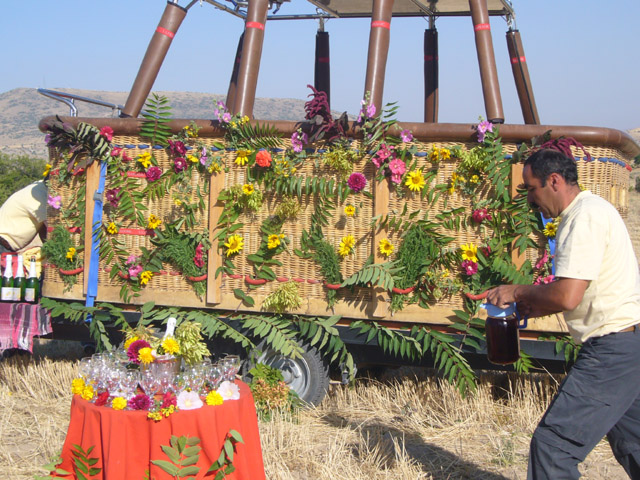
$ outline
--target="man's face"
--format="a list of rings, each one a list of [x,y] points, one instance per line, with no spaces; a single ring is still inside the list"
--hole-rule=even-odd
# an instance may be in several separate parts
[[[553,192],[548,178],[544,186],[542,186],[542,181],[533,175],[530,166],[524,166],[523,175],[523,179],[524,187],[527,191],[527,200],[532,208],[538,210],[547,218],[553,218],[557,215],[554,215],[553,200]]]

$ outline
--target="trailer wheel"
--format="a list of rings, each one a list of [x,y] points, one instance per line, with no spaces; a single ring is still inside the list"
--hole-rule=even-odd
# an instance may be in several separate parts
[[[327,394],[329,383],[329,363],[316,348],[303,343],[299,344],[304,348],[303,356],[294,359],[283,355],[266,346],[264,340],[255,349],[260,353],[256,356],[251,356],[243,365],[243,377],[250,382],[249,371],[258,363],[266,364],[281,371],[285,382],[291,389],[295,391],[303,402],[317,406]]]

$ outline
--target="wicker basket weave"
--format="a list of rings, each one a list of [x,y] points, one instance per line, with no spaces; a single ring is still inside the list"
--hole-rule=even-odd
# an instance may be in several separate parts
[[[301,294],[307,303],[298,313],[327,315],[326,291],[318,265],[292,254],[293,249],[299,249],[303,230],[308,230],[314,210],[314,199],[303,197],[301,211],[297,219],[285,222],[282,230],[291,240],[290,253],[285,251],[277,256],[283,266],[273,267],[278,280],[265,283],[252,290],[251,295],[259,299],[274,291],[282,282],[292,279],[298,282]],[[349,202],[357,205],[358,214],[353,217],[344,216],[342,202],[337,202],[330,224],[322,230],[326,240],[337,247],[342,237],[350,233],[357,239],[354,251],[341,262],[342,273],[345,278],[358,271],[374,251],[371,221],[374,215],[375,167],[365,154],[355,166],[355,171],[362,172],[367,179],[366,191],[370,196],[349,197]],[[221,294],[222,302],[216,305],[208,304],[194,294],[191,282],[167,265],[133,301],[140,304],[152,298],[158,303],[191,307],[229,308],[234,307],[250,310],[246,305],[240,305],[233,292],[237,288],[247,289],[246,277],[253,277],[253,268],[244,255],[234,257],[235,275],[222,277]],[[585,147],[595,160],[588,162],[580,159],[581,151],[576,152],[580,185],[610,201],[625,217],[628,210],[626,195],[629,179],[628,161],[621,152],[611,148]],[[260,226],[274,212],[280,197],[265,193],[263,208],[257,213],[243,214],[239,220],[245,226],[236,232],[244,237],[244,254],[257,252],[261,241]],[[334,311],[341,311],[354,318],[366,317],[371,314],[372,289],[359,289],[352,290],[340,289],[340,301]],[[121,221],[119,233],[115,236],[132,255],[139,255],[142,248],[152,248],[150,232],[131,222]],[[62,294],[60,272],[48,267],[45,274],[45,295],[82,299],[83,273],[73,291]],[[98,300],[117,301],[121,282],[119,278],[111,279],[110,266],[100,262]],[[169,223],[179,218],[181,213],[170,194],[160,200],[145,202],[149,212]],[[419,194],[410,194],[400,198],[391,190],[387,207],[388,213],[399,212],[407,205],[407,214],[424,209]],[[245,183],[245,168],[235,165],[236,152],[226,150],[223,154],[227,168],[224,174],[224,188]],[[112,143],[122,147],[131,159],[151,148],[140,136],[115,136]],[[446,148],[461,146],[469,149],[478,144],[425,142],[415,140],[414,145],[418,148],[420,165],[428,165],[428,153],[433,147]],[[309,160],[296,174],[306,177],[311,176],[339,180],[336,172]],[[444,233],[454,238],[452,248],[470,242],[479,243],[480,235],[479,226]],[[447,183],[457,166],[456,160],[441,161],[433,185]],[[57,185],[54,176],[51,186],[62,196],[63,204],[67,204],[75,189],[83,188],[81,175],[68,186]],[[205,208],[197,214],[194,230],[200,232],[209,231],[209,200],[205,194]],[[462,207],[469,211],[472,200],[459,193],[446,196],[447,208]],[[456,296],[439,300],[437,307],[450,311],[462,307],[462,297]],[[164,149],[154,149],[154,155],[163,171],[170,169],[174,165]],[[404,316],[401,311],[394,319],[418,319],[422,313],[411,305]],[[193,172],[191,185],[209,191],[208,180]],[[59,212],[50,210],[48,220],[50,228],[63,221]],[[432,212],[427,212],[431,218],[444,208],[445,197],[441,196]],[[525,257],[535,263],[541,252],[529,248]],[[224,142],[223,137],[199,139],[209,146]],[[102,221],[108,222],[112,212],[106,202]],[[493,193],[489,184],[478,195],[485,199]],[[516,144],[504,144],[505,153],[510,154],[516,150]],[[399,240],[399,233],[388,232],[388,237],[395,245]],[[84,241],[83,234],[73,233],[79,245]],[[106,178],[106,189],[110,188],[113,179]],[[135,181],[142,187],[147,180],[140,178]],[[360,146],[356,140],[351,147],[358,150]],[[307,147],[322,149],[323,145],[310,145]],[[261,301],[257,301],[254,310],[259,310]],[[282,154],[279,150],[272,153],[274,157]],[[285,140],[283,148],[290,146]],[[544,238],[535,238],[541,243]]]

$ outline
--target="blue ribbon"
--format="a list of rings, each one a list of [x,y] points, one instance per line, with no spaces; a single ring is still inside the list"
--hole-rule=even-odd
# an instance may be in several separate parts
[[[556,242],[555,237],[550,237],[547,239],[552,259],[552,264],[551,273],[555,276],[555,252]],[[547,225],[547,223],[554,221],[552,218],[547,218],[540,212],[540,216],[542,220],[543,228]]]
[[[92,237],[90,263],[88,275],[87,295],[86,297],[85,306],[90,307],[94,306],[94,303],[97,296],[98,286],[99,260],[99,236],[104,204],[103,197],[107,168],[107,162],[103,161],[100,166],[100,172],[99,185],[93,196],[94,206],[92,224]],[[89,313],[84,321],[90,323],[94,317]]]

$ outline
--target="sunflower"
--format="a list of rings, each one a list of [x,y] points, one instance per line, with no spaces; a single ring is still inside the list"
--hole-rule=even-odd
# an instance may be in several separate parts
[[[384,238],[380,240],[379,245],[378,247],[381,254],[387,257],[388,257],[392,254],[394,250],[394,245],[386,238]]]
[[[425,184],[425,180],[421,170],[415,170],[408,173],[405,185],[412,191],[420,191],[424,188]]]
[[[284,237],[284,234],[273,234],[268,236],[268,243],[267,245],[268,249],[274,249],[278,247],[281,243],[281,239],[285,238]]]
[[[254,193],[255,189],[253,184],[244,184],[243,187],[243,193],[246,195],[251,195]]]
[[[153,230],[157,228],[162,222],[160,219],[153,214],[151,214],[148,219],[147,229]]]
[[[475,263],[478,261],[477,256],[477,247],[472,243],[467,244],[463,244],[461,247],[462,259],[471,261]]]
[[[244,245],[244,241],[242,236],[238,235],[231,235],[227,241],[224,245],[227,249],[226,255],[227,257],[231,255],[239,252],[243,249]]]
[[[146,285],[152,277],[153,275],[154,274],[150,271],[143,271],[139,276],[140,285]]]
[[[350,254],[355,244],[355,239],[352,235],[348,235],[343,237],[340,243],[338,252],[343,258],[349,254]]]

